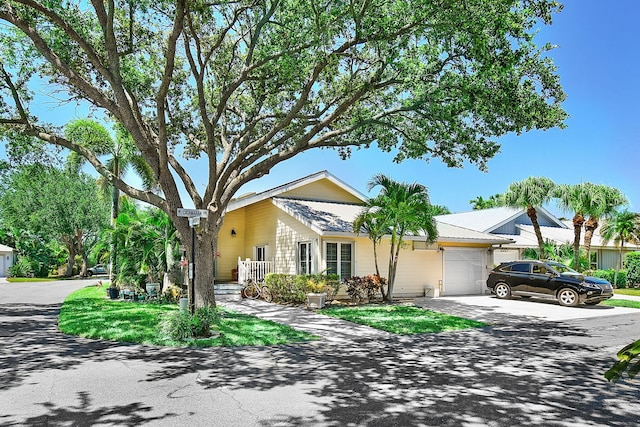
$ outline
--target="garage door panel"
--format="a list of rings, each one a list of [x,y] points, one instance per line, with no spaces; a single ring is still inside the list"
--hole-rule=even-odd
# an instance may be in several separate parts
[[[443,290],[445,295],[459,295],[482,294],[484,291],[484,283],[486,279],[486,250],[478,250],[474,249],[464,250],[454,250],[450,249],[445,251],[444,256],[444,288]]]

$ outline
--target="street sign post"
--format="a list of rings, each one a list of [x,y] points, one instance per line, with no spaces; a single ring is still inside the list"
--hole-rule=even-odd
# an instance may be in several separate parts
[[[195,227],[200,224],[200,219],[208,217],[208,211],[203,209],[191,209],[177,208],[177,216],[182,217],[187,217],[189,221],[189,225],[192,231],[191,236],[191,262],[189,266],[189,271],[188,276],[190,280],[189,288],[190,300],[189,302],[191,315],[195,313],[195,285],[194,287],[195,280]]]

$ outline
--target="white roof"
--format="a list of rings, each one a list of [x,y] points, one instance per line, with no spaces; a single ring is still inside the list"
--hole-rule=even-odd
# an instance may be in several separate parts
[[[544,227],[540,227],[542,236],[544,240],[552,240],[558,244],[573,243],[574,239],[574,233],[572,221],[566,221],[565,224],[571,228]],[[605,246],[603,239],[599,233],[600,227],[594,231],[591,242],[591,248],[615,248],[615,242],[611,239]],[[517,237],[534,241],[532,246],[537,247],[537,240],[535,236],[535,232],[532,225],[518,225],[518,227],[521,231],[521,235]],[[585,230],[583,229],[581,233],[581,239],[580,244],[584,245]],[[630,249],[636,246],[628,242],[625,243],[625,248]],[[519,242],[517,238],[515,242]]]
[[[346,235],[355,236],[352,227],[353,222],[362,209],[362,205],[293,199],[273,198],[273,203],[281,209],[321,235]],[[468,242],[487,244],[508,244],[512,242],[508,237],[493,235],[472,230],[445,223],[437,222],[438,242]],[[414,237],[406,237],[406,240],[421,240],[425,237],[416,236]]]
[[[453,214],[435,216],[438,221],[474,230],[485,232],[490,232],[494,230],[525,213],[525,210],[521,208],[501,207],[478,210]],[[543,208],[535,208],[539,213],[545,215],[560,227],[564,228],[567,226],[559,220],[553,215]]]

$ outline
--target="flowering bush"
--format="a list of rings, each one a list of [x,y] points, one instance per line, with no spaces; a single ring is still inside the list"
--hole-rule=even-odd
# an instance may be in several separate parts
[[[347,287],[346,292],[354,303],[359,303],[370,302],[379,296],[382,297],[381,289],[386,283],[386,279],[376,275],[371,275],[363,277],[355,276],[344,280]]]

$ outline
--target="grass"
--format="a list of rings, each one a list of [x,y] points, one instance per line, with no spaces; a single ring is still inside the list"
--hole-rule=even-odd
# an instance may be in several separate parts
[[[633,289],[615,289],[614,293],[617,294],[627,295],[636,296],[640,296],[640,289],[636,288],[631,288]]]
[[[15,277],[11,277],[6,279],[8,280],[6,281],[13,283],[34,282],[46,282],[50,281],[63,280],[59,278],[33,278]]]
[[[107,299],[104,287],[91,286],[72,293],[64,302],[59,317],[59,328],[64,333],[89,338],[154,345],[180,347],[189,345],[202,347],[274,345],[314,340],[314,336],[277,323],[230,311],[222,310],[218,327],[221,336],[212,338],[194,340],[186,342],[169,340],[161,335],[158,325],[162,314],[178,310],[177,305],[111,300]]]
[[[406,335],[432,333],[482,327],[487,326],[484,323],[410,306],[394,305],[368,305],[366,306],[352,306],[330,307],[320,310],[324,314],[397,334]]]
[[[611,299],[600,302],[601,305],[604,305],[616,307],[635,308],[640,309],[640,301],[621,299]],[[617,291],[616,289],[616,293],[618,293]]]

